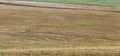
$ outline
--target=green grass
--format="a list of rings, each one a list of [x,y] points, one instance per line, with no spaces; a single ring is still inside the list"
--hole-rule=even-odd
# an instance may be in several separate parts
[[[101,23],[102,22],[97,22],[93,20],[79,20],[77,21],[69,21],[63,22],[65,21],[61,22],[57,21],[56,22],[52,22],[50,23],[54,25],[65,26],[89,26],[100,25]]]
[[[81,4],[90,4],[99,5],[112,6],[120,6],[120,0],[34,0],[36,1],[49,2],[57,2],[64,3],[68,3]]]

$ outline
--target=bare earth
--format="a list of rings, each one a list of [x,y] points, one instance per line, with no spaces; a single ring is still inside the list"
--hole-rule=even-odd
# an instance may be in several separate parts
[[[73,56],[71,55],[78,56],[90,56],[88,55],[97,56],[119,56],[120,54],[120,8],[118,7],[107,7],[103,6],[79,5],[66,4],[50,3],[40,2],[42,3],[36,2],[28,2],[18,1],[6,2],[0,1],[1,5],[0,3],[0,55],[17,56],[24,56],[31,53],[31,56],[35,56],[35,54],[39,56],[40,56],[41,53],[47,56],[53,56],[57,55],[66,56]]]

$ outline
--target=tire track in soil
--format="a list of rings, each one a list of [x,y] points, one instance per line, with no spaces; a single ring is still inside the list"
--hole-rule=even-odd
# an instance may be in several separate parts
[[[110,12],[120,13],[120,11],[118,10],[100,10],[96,8],[97,9],[92,9],[80,8],[74,7],[76,8],[72,7],[69,6],[67,7],[62,6],[64,7],[57,6],[59,7],[55,6],[47,6],[39,5],[31,4],[27,3],[29,4],[25,3],[20,3],[22,2],[18,3],[12,2],[13,3],[9,2],[5,1],[7,2],[1,2],[0,0],[0,4],[9,5],[20,6],[33,7],[41,8],[45,8],[58,9],[63,9],[76,10],[86,10],[93,11],[97,11]],[[95,5],[87,5],[90,6],[97,6]],[[113,9],[115,8],[109,7]],[[102,6],[98,6],[101,7],[102,9]],[[57,4],[56,2],[55,4]],[[66,3],[65,5],[67,5]],[[85,6],[87,6],[86,4]],[[108,7],[107,9],[109,9]],[[26,1],[25,0],[25,2],[26,2]],[[32,2],[31,1],[31,3],[32,3]],[[37,3],[37,2],[36,1],[36,3]],[[39,3],[40,3],[40,2],[39,1]],[[47,4],[47,3],[46,2],[46,4]],[[53,2],[53,4],[54,4],[54,3]],[[59,5],[60,5],[60,4],[59,3]],[[105,6],[104,5],[104,7],[105,7]]]

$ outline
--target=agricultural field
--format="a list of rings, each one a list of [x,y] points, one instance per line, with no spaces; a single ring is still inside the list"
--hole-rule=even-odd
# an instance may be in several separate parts
[[[85,4],[98,5],[111,6],[120,6],[120,0],[31,0],[34,1],[47,2],[56,2],[63,3],[67,3],[80,4]]]
[[[117,9],[112,9],[112,7],[111,6],[111,10],[107,11],[107,8],[104,12],[104,10],[98,10],[99,8],[94,8],[96,10],[92,10],[86,9],[88,10],[80,9],[76,10],[72,9],[68,9],[48,8],[38,7],[22,6],[6,4],[0,4],[0,56],[120,56],[120,11],[115,7]],[[101,9],[106,9],[102,7],[101,7],[100,8]],[[120,0],[115,0],[118,1]],[[77,0],[73,0],[75,1]]]

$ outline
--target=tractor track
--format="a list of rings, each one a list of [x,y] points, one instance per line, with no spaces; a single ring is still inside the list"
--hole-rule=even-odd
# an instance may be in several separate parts
[[[33,4],[35,3],[42,3],[40,2],[33,2],[33,3],[32,5],[32,2],[28,3],[21,3],[24,1],[16,3],[15,2],[17,1],[13,2],[15,1],[11,2],[3,1],[5,2],[0,1],[0,4],[8,5],[21,6],[31,7],[44,8],[58,9],[63,9],[76,10],[83,10],[96,11],[110,12],[120,13],[120,7],[114,7],[110,6],[106,7],[108,6],[104,6],[90,5],[81,5],[67,4],[63,4],[65,5],[58,3],[51,3],[49,7],[49,3],[48,5],[46,5],[47,3],[42,4],[42,5],[40,4],[36,5],[38,4]],[[51,4],[53,5],[55,6],[51,6]],[[25,2],[27,2],[26,0]],[[56,4],[57,4],[57,5],[56,6]],[[45,5],[45,6],[44,7],[44,5]],[[70,5],[71,5],[71,6],[70,7]],[[74,6],[75,6],[75,7],[74,8]],[[85,7],[84,8],[84,6],[85,6]],[[88,8],[87,9],[87,7],[88,7]],[[102,9],[101,10],[101,8],[102,8]],[[111,11],[111,9],[112,9],[112,10]]]

